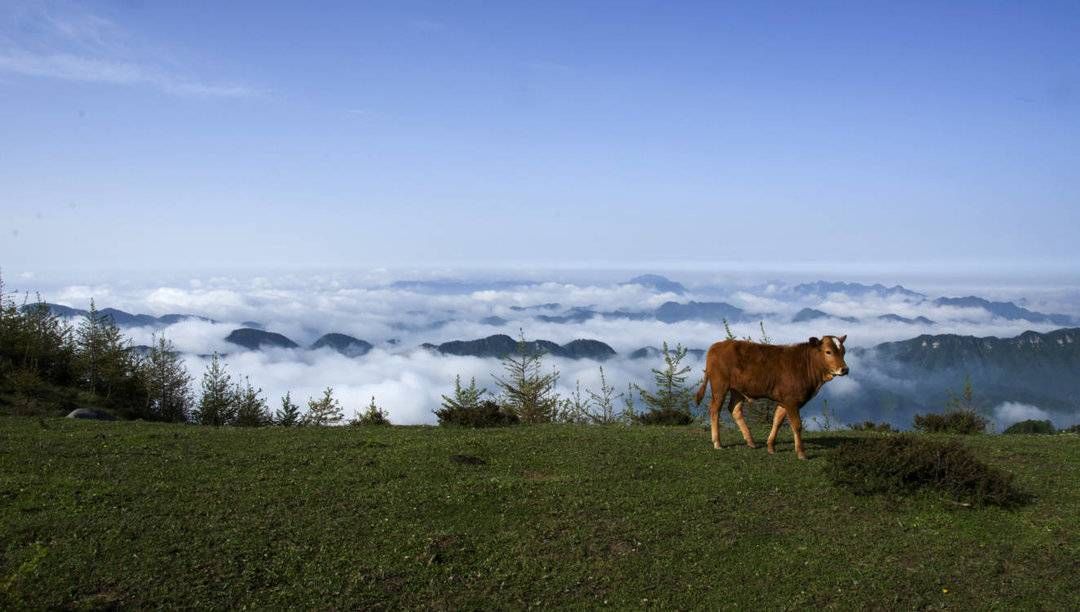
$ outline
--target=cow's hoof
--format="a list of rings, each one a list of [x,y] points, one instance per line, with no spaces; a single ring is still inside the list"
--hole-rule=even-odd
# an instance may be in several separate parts
[[[721,449],[721,444],[718,442],[714,442],[713,445],[715,447],[713,448],[718,450]]]
[[[753,443],[749,443],[747,444],[748,448],[755,449],[757,448],[757,445]]]
[[[799,460],[807,460],[807,457],[805,453],[798,453],[797,456]]]
[[[770,445],[767,449],[768,454],[772,455],[775,454],[775,448],[771,446]]]

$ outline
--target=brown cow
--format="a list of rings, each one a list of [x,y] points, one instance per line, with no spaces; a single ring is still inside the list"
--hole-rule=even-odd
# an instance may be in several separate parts
[[[802,429],[799,409],[817,394],[822,385],[837,376],[847,375],[849,370],[844,360],[846,335],[838,336],[811,337],[807,343],[783,346],[768,345],[739,340],[728,340],[715,343],[710,348],[706,357],[705,380],[696,395],[696,402],[700,404],[706,392],[706,385],[711,384],[710,416],[712,441],[715,448],[719,449],[719,411],[725,395],[731,391],[729,409],[748,446],[752,448],[756,447],[742,413],[742,402],[752,399],[767,398],[778,403],[767,445],[770,455],[774,452],[775,437],[786,415],[793,432],[798,459],[806,459],[801,436]]]

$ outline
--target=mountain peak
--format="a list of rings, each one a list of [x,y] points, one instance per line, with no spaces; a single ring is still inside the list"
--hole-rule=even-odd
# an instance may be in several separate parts
[[[645,274],[634,277],[622,284],[627,285],[634,284],[661,292],[669,293],[673,293],[681,295],[686,293],[686,289],[682,284],[657,274]]]
[[[358,357],[367,354],[373,347],[372,343],[341,333],[327,333],[322,336],[310,346],[310,350],[317,350],[323,348],[328,348],[348,357]]]
[[[251,350],[262,350],[268,348],[296,348],[300,346],[282,334],[251,328],[240,328],[233,331],[224,339],[229,342]]]

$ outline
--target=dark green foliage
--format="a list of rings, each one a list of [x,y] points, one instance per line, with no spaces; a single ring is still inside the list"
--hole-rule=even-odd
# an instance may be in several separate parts
[[[281,399],[281,408],[275,412],[274,419],[274,424],[285,427],[293,427],[301,424],[301,415],[299,406],[291,401],[291,392],[287,392]]]
[[[17,306],[12,296],[6,292],[0,277],[0,413],[33,415],[62,414],[81,406],[104,408],[125,418],[159,419],[149,404],[143,364],[129,349],[129,344],[111,319],[92,308],[92,314],[87,312],[77,330],[62,320],[42,300]]]
[[[977,407],[978,403],[970,376],[965,376],[962,389],[959,394],[950,392],[950,397],[946,404],[946,412],[942,414],[927,414],[914,416],[914,430],[930,433],[946,433],[966,435],[984,433],[989,424],[989,420],[977,413]]]
[[[349,424],[353,426],[385,426],[392,425],[386,412],[377,405],[373,395],[371,401],[363,413],[357,413]]]
[[[519,419],[516,414],[502,407],[495,401],[482,399],[487,391],[477,386],[474,377],[467,387],[461,385],[460,376],[455,378],[455,389],[452,396],[443,395],[442,407],[434,411],[440,425],[471,427],[475,428],[511,425],[519,423]]]
[[[129,350],[130,343],[112,318],[97,310],[92,299],[90,307],[75,331],[75,360],[80,380],[85,390],[103,398],[104,402],[126,411],[129,418],[151,415],[140,414],[133,407],[143,404],[133,400],[144,398],[145,383],[141,380],[142,370],[134,353]]]
[[[1078,423],[1061,430],[1062,433],[1080,434],[1080,423]]]
[[[450,408],[444,407],[436,412],[440,426],[457,426],[477,428],[507,426],[519,424],[520,420],[516,415],[500,406],[497,402],[490,400],[484,400],[474,406],[466,408]]]
[[[852,424],[847,427],[854,431],[869,431],[885,433],[890,433],[896,431],[891,424],[884,422],[876,423],[868,420],[861,423]]]
[[[642,425],[687,425],[693,422],[693,415],[687,410],[676,408],[661,408],[657,409],[652,409],[633,416],[635,422]]]
[[[933,413],[914,416],[914,430],[929,433],[945,433],[966,435],[983,433],[989,422],[986,418],[972,411],[966,410],[961,410],[939,414]]]
[[[244,386],[237,385],[234,390],[236,406],[235,417],[231,424],[246,427],[257,427],[271,424],[272,420],[266,402],[261,396],[262,390],[254,388],[249,379],[245,378]]]
[[[1038,420],[1030,419],[1015,423],[1004,430],[1003,434],[1055,434],[1055,429],[1050,420]]]
[[[192,403],[190,383],[191,379],[172,343],[164,337],[157,337],[143,365],[147,399],[146,406],[146,414],[154,420],[177,422],[184,422],[189,419]]]
[[[983,505],[1011,506],[1023,502],[1024,496],[1013,486],[1013,476],[981,462],[964,446],[955,440],[947,441],[923,438],[910,434],[892,436],[867,438],[843,444],[829,454],[826,473],[834,484],[845,487],[858,494],[883,494],[906,495],[924,489],[935,489],[943,492],[959,502]]]
[[[687,352],[687,348],[680,345],[671,350],[664,341],[662,351],[665,364],[663,369],[653,369],[655,391],[649,391],[637,385],[637,390],[642,401],[650,410],[636,417],[639,424],[682,424],[692,422],[691,406],[693,405],[693,394],[686,384],[686,379],[691,367],[680,365]],[[678,416],[682,412],[685,416]]]

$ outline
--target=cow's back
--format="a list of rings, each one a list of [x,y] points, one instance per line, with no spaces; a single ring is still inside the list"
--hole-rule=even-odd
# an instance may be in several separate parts
[[[710,377],[717,375],[726,382],[728,387],[753,398],[769,398],[779,401],[793,393],[802,395],[802,374],[793,362],[797,347],[760,344],[742,340],[726,340],[712,344],[707,354],[706,369]]]

